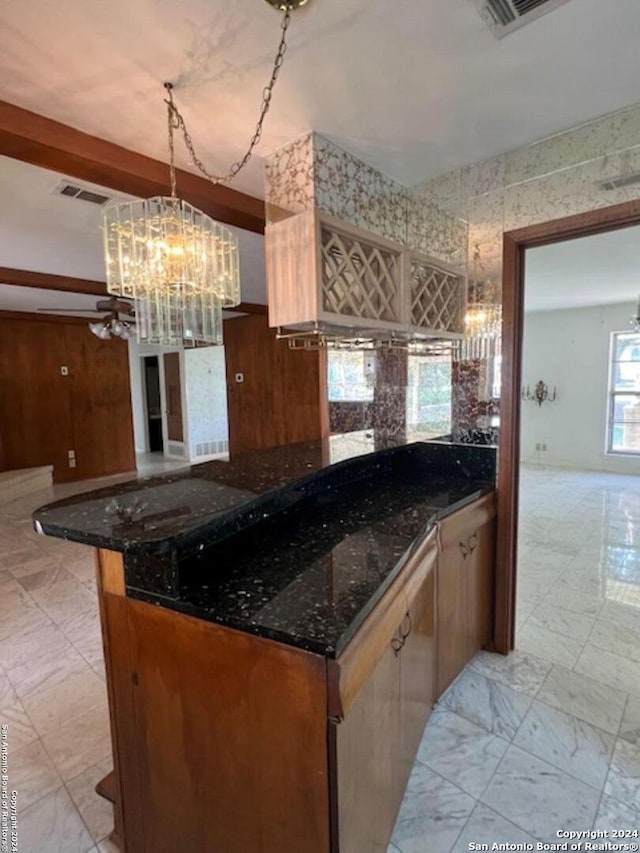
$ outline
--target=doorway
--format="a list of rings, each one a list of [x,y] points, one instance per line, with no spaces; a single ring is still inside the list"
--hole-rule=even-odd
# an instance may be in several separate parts
[[[516,619],[516,649],[551,663],[578,676],[587,676],[624,693],[640,682],[640,372],[640,335],[629,322],[636,313],[640,262],[636,247],[640,238],[640,225],[526,249],[520,414],[520,476]]]
[[[514,649],[516,628],[516,587],[520,470],[521,391],[525,293],[525,254],[527,249],[640,224],[640,203],[635,201],[522,228],[504,234],[501,424],[498,483],[498,530],[496,584],[496,611],[495,650],[505,654]]]
[[[143,361],[144,372],[143,370],[145,395],[147,428],[147,434],[149,453],[162,453],[164,449],[162,414],[162,400],[160,378],[160,370],[158,356],[144,356]]]

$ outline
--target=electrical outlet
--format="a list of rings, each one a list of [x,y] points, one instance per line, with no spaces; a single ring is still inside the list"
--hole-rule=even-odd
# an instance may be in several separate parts
[[[535,445],[535,449],[538,453],[541,449],[541,445],[540,443],[536,443]]]
[[[545,452],[547,451],[547,445],[548,444],[544,443],[542,445],[542,451]]]

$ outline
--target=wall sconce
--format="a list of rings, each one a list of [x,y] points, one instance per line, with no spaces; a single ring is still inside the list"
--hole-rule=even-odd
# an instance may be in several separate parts
[[[533,393],[531,393],[529,386],[522,390],[521,396],[523,401],[535,401],[541,407],[543,402],[552,402],[556,400],[556,389],[554,386],[552,394],[549,392],[549,388],[541,379],[535,386]]]

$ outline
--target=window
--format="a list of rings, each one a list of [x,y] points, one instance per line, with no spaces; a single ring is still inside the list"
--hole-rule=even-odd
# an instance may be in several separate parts
[[[611,354],[611,362],[607,449],[608,453],[640,454],[640,333],[612,333]]]
[[[425,433],[426,438],[449,434],[451,430],[452,386],[452,364],[450,355],[436,356],[425,356],[409,355],[408,360],[407,418],[407,428],[412,431]]]
[[[343,351],[337,350],[328,352],[328,398],[330,402],[364,402],[373,401],[374,397],[375,371],[375,356],[372,352],[360,351]]]

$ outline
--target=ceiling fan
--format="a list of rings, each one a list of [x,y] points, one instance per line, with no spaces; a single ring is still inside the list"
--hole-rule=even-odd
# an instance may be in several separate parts
[[[91,332],[102,340],[107,340],[114,336],[127,340],[135,336],[135,308],[134,303],[117,297],[97,300],[95,309],[87,308],[72,309],[66,308],[39,308],[38,311],[48,313],[87,313],[92,312],[105,314],[100,321],[88,324]],[[119,316],[124,314],[124,319]]]

